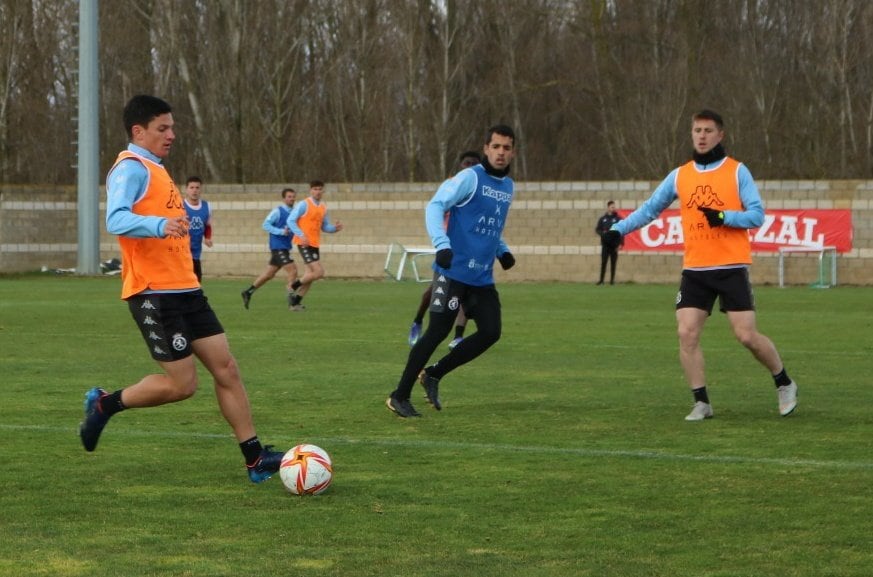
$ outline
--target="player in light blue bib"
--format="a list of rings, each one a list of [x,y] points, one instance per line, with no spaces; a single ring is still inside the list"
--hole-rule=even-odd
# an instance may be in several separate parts
[[[417,379],[422,384],[428,401],[437,411],[442,409],[438,391],[440,379],[453,370],[479,356],[500,339],[502,328],[501,306],[493,275],[495,259],[505,271],[514,266],[515,260],[502,236],[514,194],[514,182],[508,175],[514,152],[515,136],[511,126],[497,125],[487,130],[482,164],[461,170],[452,178],[442,183],[426,208],[425,218],[427,230],[436,251],[428,327],[411,349],[406,365],[396,388],[386,400],[387,407],[400,417],[420,417],[410,401],[411,391]],[[465,338],[445,356],[425,368],[432,354],[451,331],[460,308],[476,323],[476,332]]]
[[[189,223],[188,231],[194,271],[199,282],[202,280],[201,254],[203,244],[211,248],[213,245],[211,237],[212,233],[212,217],[211,208],[208,202],[201,199],[202,189],[202,179],[197,176],[192,176],[187,179],[186,184],[184,206]]]

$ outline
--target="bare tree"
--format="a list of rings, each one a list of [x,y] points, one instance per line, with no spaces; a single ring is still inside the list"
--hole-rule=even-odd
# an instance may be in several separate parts
[[[257,119],[257,126],[262,136],[257,142],[266,153],[259,171],[275,180],[286,180],[290,175],[294,166],[305,161],[308,155],[307,140],[302,133],[296,139],[294,134],[295,120],[302,121],[310,107],[311,100],[316,97],[313,85],[305,79],[303,73],[306,63],[306,43],[304,22],[307,12],[305,2],[288,3],[283,0],[278,0],[267,8],[273,17],[257,19],[253,24],[257,27],[257,37],[276,39],[259,50],[259,57],[251,59],[251,77],[256,88],[252,95],[253,101],[257,103],[253,110]]]
[[[184,91],[193,123],[193,136],[199,144],[198,149],[204,160],[207,170],[206,177],[211,180],[222,180],[222,173],[212,153],[213,142],[208,136],[207,119],[201,101],[202,84],[196,82],[191,69],[199,66],[202,49],[206,43],[199,25],[204,16],[201,5],[194,3],[179,3],[168,0],[163,0],[155,13],[159,18],[158,26],[165,31],[164,42],[168,48],[168,58],[175,58],[174,64],[181,84],[180,91]]]
[[[516,127],[520,145],[514,175],[528,179],[655,179],[688,155],[687,121],[692,110],[708,106],[725,113],[731,152],[751,163],[758,178],[873,178],[873,3],[863,0],[834,0],[822,3],[787,0],[730,0],[703,4],[698,0],[521,0],[512,2],[456,0],[127,0],[100,3],[100,123],[101,169],[107,170],[126,141],[120,122],[122,106],[135,93],[155,93],[173,104],[179,132],[170,166],[173,172],[199,173],[212,181],[245,182],[322,179],[356,181],[440,180],[450,171],[459,149],[481,145],[482,130],[489,124],[506,121]],[[77,88],[77,0],[0,0],[0,182],[75,182],[73,149]]]
[[[10,113],[23,90],[21,83],[24,69],[27,65],[25,49],[28,37],[27,31],[32,27],[30,6],[15,0],[1,0],[0,5],[0,181],[7,182],[14,171],[11,144],[9,140],[10,128]]]

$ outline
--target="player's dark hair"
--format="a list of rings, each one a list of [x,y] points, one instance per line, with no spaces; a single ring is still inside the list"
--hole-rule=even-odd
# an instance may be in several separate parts
[[[714,122],[717,126],[719,130],[723,130],[723,121],[721,115],[714,111],[708,109],[704,109],[698,112],[697,112],[692,115],[692,122],[700,120],[710,120]]]
[[[187,180],[186,181],[186,185],[191,183],[194,182],[201,184],[203,183],[203,180],[198,176],[189,176]]]
[[[311,180],[309,184],[310,188],[320,187],[324,188],[324,182],[320,180]]]
[[[478,151],[470,150],[471,151],[466,151],[460,154],[457,161],[462,162],[468,158],[475,158],[479,162],[481,162],[481,155]]]
[[[288,192],[296,193],[296,191],[292,188],[283,188],[281,192],[281,197],[283,200]]]
[[[149,95],[136,95],[131,98],[126,105],[123,112],[123,121],[128,137],[132,138],[133,134],[132,127],[138,125],[146,127],[153,118],[173,111],[169,103],[157,97]]]
[[[499,124],[491,127],[487,130],[486,135],[485,144],[490,144],[493,134],[498,134],[512,139],[514,145],[515,138],[515,134],[512,128],[507,125]]]
[[[479,152],[470,150],[471,151],[466,151],[459,155],[458,160],[459,166],[462,168],[474,166],[482,162],[482,158]]]

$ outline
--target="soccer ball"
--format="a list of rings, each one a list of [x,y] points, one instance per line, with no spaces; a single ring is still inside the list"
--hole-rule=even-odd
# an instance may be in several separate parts
[[[326,451],[318,446],[310,444],[300,444],[286,452],[282,459],[279,471],[281,480],[289,492],[299,495],[316,495],[327,489],[332,480],[332,461]]]

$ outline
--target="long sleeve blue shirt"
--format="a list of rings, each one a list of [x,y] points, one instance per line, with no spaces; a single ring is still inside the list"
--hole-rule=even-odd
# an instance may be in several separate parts
[[[106,180],[107,201],[106,218],[106,228],[109,233],[136,238],[163,237],[166,221],[166,217],[138,215],[132,212],[132,207],[146,192],[149,180],[149,170],[137,159],[124,159],[111,169]],[[160,165],[161,159],[147,150],[134,144],[129,144],[128,150]]]
[[[471,167],[460,171],[453,177],[442,183],[426,207],[425,212],[425,225],[433,245],[436,250],[452,247],[445,226],[445,216],[453,207],[464,204],[470,200],[477,189],[479,183],[477,174]],[[510,250],[501,235],[498,241],[498,247],[495,256],[499,256]]]
[[[291,211],[286,205],[282,204],[274,208],[267,216],[262,224],[262,228],[269,233],[269,246],[271,250],[287,250],[291,248],[292,237],[292,233],[286,232],[287,224],[286,225],[287,218]]]
[[[454,252],[451,264],[447,270],[434,263],[434,270],[455,280],[474,286],[494,285],[493,272],[494,259],[509,251],[502,235],[514,194],[514,183],[508,176],[496,177],[488,174],[482,164],[462,170],[450,179],[442,183],[425,209],[425,224],[433,246],[438,250],[449,248]]]
[[[624,236],[648,224],[654,220],[678,198],[676,183],[679,168],[676,168],[659,184],[648,199],[634,211],[625,218],[612,226],[612,230],[616,230]],[[738,169],[738,180],[739,194],[744,210],[724,210],[724,225],[730,227],[748,229],[760,227],[764,221],[764,210],[759,191],[749,170],[744,164],[740,163]],[[703,171],[714,170],[721,166],[724,160],[709,165],[696,164],[697,169]]]
[[[298,220],[306,213],[308,206],[308,202],[304,201],[296,204],[287,219],[287,225],[296,236],[301,237],[305,237],[298,224]],[[336,226],[330,222],[329,217],[326,211],[322,224],[321,230],[328,233],[332,233],[336,232]],[[312,199],[316,205],[320,205],[321,203]]]

